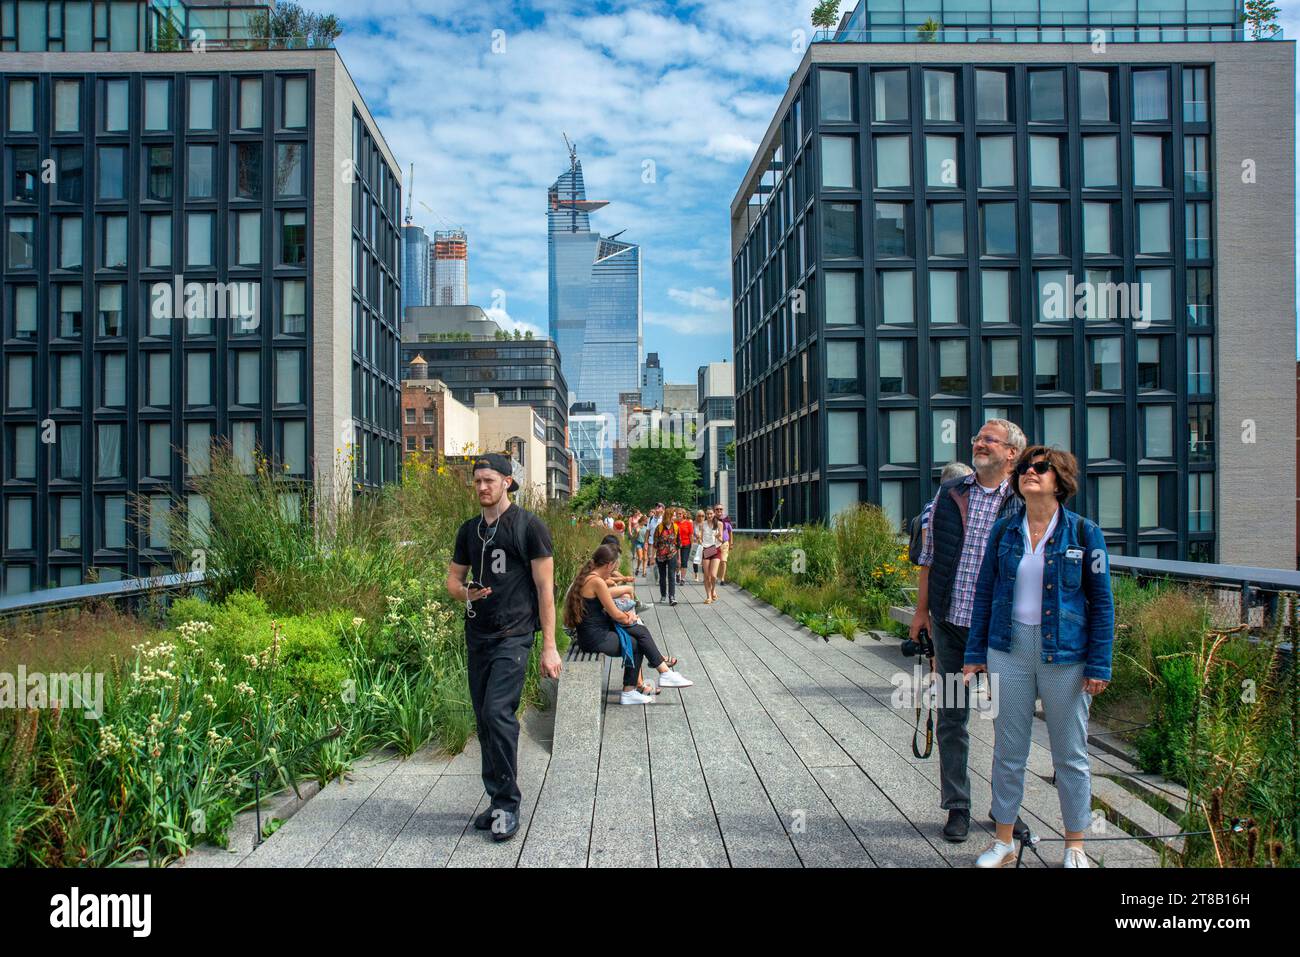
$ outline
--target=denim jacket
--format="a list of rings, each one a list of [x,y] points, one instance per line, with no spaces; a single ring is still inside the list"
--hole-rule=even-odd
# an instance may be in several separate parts
[[[1084,677],[1110,681],[1114,627],[1114,613],[1105,540],[1098,525],[1061,506],[1056,527],[1043,549],[1045,557],[1042,604],[1042,661],[1046,663],[1085,663]],[[1024,553],[1023,514],[1000,519],[991,530],[975,592],[972,617],[965,656],[965,664],[987,664],[988,647],[1004,652],[1010,649],[1015,578]]]

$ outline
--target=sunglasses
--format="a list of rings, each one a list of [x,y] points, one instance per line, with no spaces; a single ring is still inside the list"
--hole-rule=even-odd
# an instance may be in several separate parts
[[[1031,468],[1037,475],[1042,475],[1054,467],[1047,461],[1041,460],[1030,463],[1028,462],[1019,464],[1016,470],[1018,474],[1024,476]]]

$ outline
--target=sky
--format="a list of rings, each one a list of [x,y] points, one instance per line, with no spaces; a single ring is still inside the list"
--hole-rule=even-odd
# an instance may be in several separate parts
[[[728,2],[573,2],[566,0],[451,2],[447,0],[373,0],[361,11],[353,0],[308,0],[310,9],[338,14],[346,30],[336,45],[406,176],[414,161],[413,221],[429,230],[459,226],[467,230],[470,250],[470,299],[505,326],[547,334],[546,190],[568,166],[564,135],[577,144],[589,198],[611,202],[592,216],[592,228],[642,246],[645,352],[659,352],[668,382],[694,382],[700,364],[731,358],[729,206],[803,52],[813,0],[732,0]],[[1300,38],[1300,0],[1280,0],[1286,38]]]
[[[592,216],[592,228],[641,245],[645,352],[658,352],[669,382],[695,382],[699,365],[731,358],[729,205],[801,57],[811,3],[807,0],[576,3],[563,0],[464,3],[441,0],[378,0],[361,8],[355,2],[309,0],[311,10],[337,13],[345,28],[336,45],[407,178],[414,161],[413,221],[427,229],[466,228],[470,253],[470,299],[507,327],[547,333],[546,190],[569,165],[563,135],[576,143],[589,197],[611,202]]]

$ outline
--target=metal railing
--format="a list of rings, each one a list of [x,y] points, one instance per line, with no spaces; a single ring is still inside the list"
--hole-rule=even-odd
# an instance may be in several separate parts
[[[205,577],[200,571],[143,578],[135,578],[47,589],[21,594],[0,597],[0,618],[17,615],[41,613],[79,606],[91,602],[131,602],[147,596],[194,588],[203,584]]]
[[[932,31],[923,29],[919,24],[882,26],[857,30],[816,30],[813,35],[813,43],[1089,43],[1100,41],[1119,43],[1186,42],[1221,42],[1244,41],[1247,35],[1243,27],[1226,25],[1132,26],[1082,25],[1054,26],[1050,25],[944,26]],[[1280,40],[1283,34],[1280,29],[1276,34],[1261,39]]]

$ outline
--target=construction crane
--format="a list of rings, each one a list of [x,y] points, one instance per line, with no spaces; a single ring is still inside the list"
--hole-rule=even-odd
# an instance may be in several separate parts
[[[407,191],[407,203],[404,221],[404,225],[411,225],[413,221],[412,204],[413,198],[414,164],[412,161],[409,168]]]

